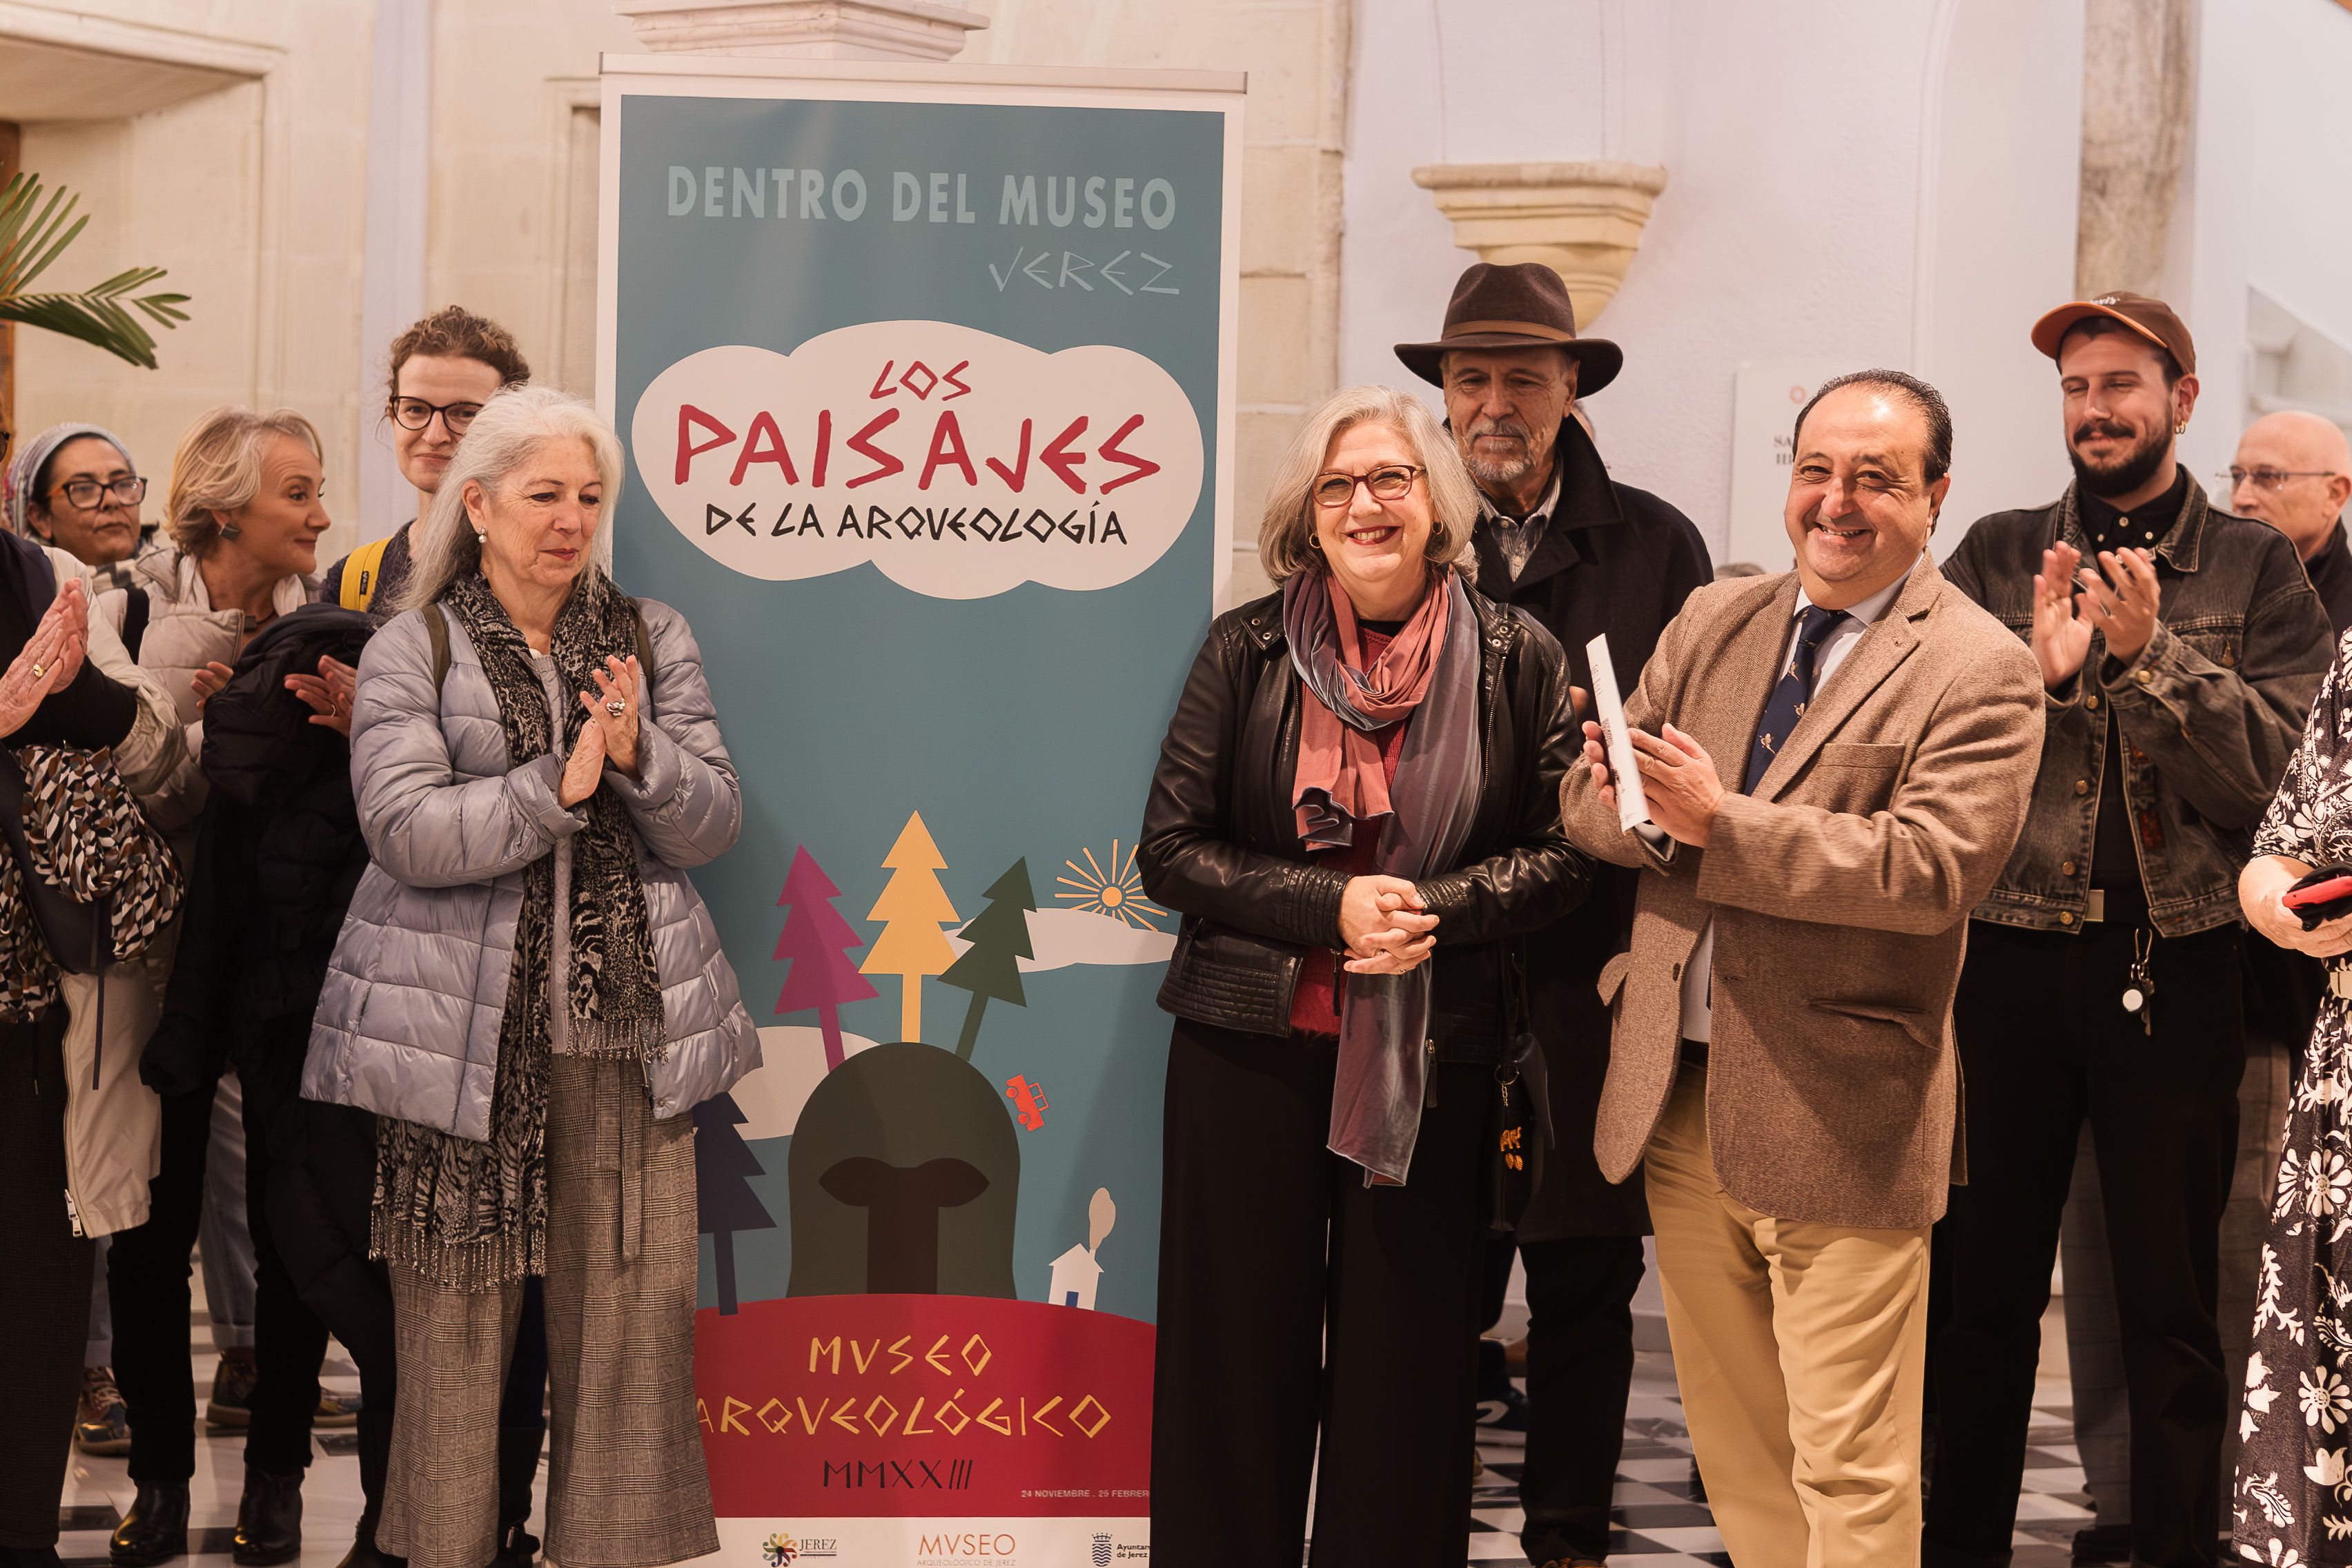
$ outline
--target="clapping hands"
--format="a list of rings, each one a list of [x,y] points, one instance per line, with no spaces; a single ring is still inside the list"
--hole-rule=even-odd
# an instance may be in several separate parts
[[[13,734],[26,722],[47,697],[63,689],[78,676],[87,648],[89,604],[80,580],[68,577],[16,658],[0,676],[0,736]]]

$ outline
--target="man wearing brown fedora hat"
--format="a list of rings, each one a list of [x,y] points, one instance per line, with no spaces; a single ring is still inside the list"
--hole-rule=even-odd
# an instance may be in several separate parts
[[[1481,493],[1482,515],[1472,533],[1480,592],[1527,612],[1562,644],[1576,687],[1591,688],[1586,643],[1605,632],[1617,675],[1629,692],[1667,624],[1710,574],[1706,548],[1691,521],[1662,498],[1612,479],[1574,405],[1616,378],[1624,357],[1615,342],[1579,336],[1568,289],[1549,266],[1478,264],[1461,274],[1436,341],[1396,345],[1402,363],[1443,389],[1452,435]],[[1518,1407],[1494,1345],[1482,1346],[1481,1438],[1507,1441],[1519,1426],[1528,1443],[1519,1485],[1528,1559],[1537,1564],[1600,1563],[1608,1552],[1612,1498],[1634,1360],[1630,1301],[1643,1276],[1648,1216],[1640,1183],[1606,1183],[1592,1154],[1592,1132],[1608,1057],[1609,1017],[1595,987],[1601,966],[1628,942],[1636,872],[1600,866],[1592,896],[1568,918],[1521,941],[1529,1021],[1542,1050],[1555,1140],[1515,1237],[1528,1277],[1528,1401]],[[1504,1240],[1490,1251],[1488,1320],[1499,1316],[1514,1244]]]
[[[2195,343],[2163,301],[2121,291],[2060,306],[2035,323],[2030,340],[2055,363],[2074,483],[2053,503],[1979,520],[1946,564],[1948,578],[2031,647],[2045,689],[2045,735],[2027,825],[1992,892],[1975,909],[1953,1018],[1967,1089],[1966,1169],[1937,1241],[1946,1308],[1934,1351],[1938,1437],[1925,1526],[1925,1562],[1958,1568],[2010,1563],[2043,1310],[2082,1127],[2092,1129],[2130,1406],[2129,1561],[2161,1568],[2212,1564],[2221,1524],[2216,1475],[2236,1398],[2217,1326],[2218,1239],[2239,1139],[2238,1092],[2246,1060],[2237,879],[2330,663],[2335,639],[2290,541],[2265,524],[2217,510],[2175,455],[2197,401]]]

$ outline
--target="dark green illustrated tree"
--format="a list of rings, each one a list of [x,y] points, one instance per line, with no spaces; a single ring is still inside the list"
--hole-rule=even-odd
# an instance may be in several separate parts
[[[774,1222],[750,1184],[749,1178],[766,1173],[736,1128],[747,1120],[730,1094],[722,1092],[696,1106],[691,1113],[696,1131],[695,1156],[699,1232],[713,1237],[717,1290],[721,1315],[733,1315],[739,1308],[732,1236],[737,1231],[773,1227]]]
[[[972,1056],[984,1010],[990,999],[1026,1005],[1017,960],[1034,956],[1024,917],[1036,908],[1024,858],[1019,859],[983,893],[988,907],[964,927],[961,934],[971,945],[940,977],[943,984],[969,991],[972,997],[958,1040],[957,1056],[968,1061]]]
[[[90,344],[145,368],[156,369],[155,341],[131,308],[155,325],[168,330],[189,318],[179,308],[189,297],[173,292],[135,292],[166,276],[161,268],[131,268],[83,291],[31,291],[31,285],[80,234],[89,218],[73,216],[79,199],[60,187],[44,198],[37,175],[19,173],[0,194],[0,321],[40,328]]]

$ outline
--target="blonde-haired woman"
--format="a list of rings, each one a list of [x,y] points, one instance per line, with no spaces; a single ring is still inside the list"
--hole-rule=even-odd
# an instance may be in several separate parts
[[[693,636],[675,609],[625,595],[596,562],[623,475],[619,442],[588,405],[549,388],[501,391],[476,415],[433,499],[400,612],[369,641],[360,669],[351,742],[360,822],[373,858],[353,897],[315,1016],[303,1094],[378,1116],[373,1241],[394,1280],[398,1389],[380,1549],[419,1568],[483,1568],[496,1546],[498,1406],[528,1276],[543,1276],[552,1414],[546,1553],[569,1568],[662,1564],[717,1550],[691,1377],[698,1245],[691,1110],[759,1064],[757,1038],[708,914],[686,873],[734,844],[742,805]]]
[[[300,1552],[300,1486],[309,1461],[327,1330],[299,1299],[268,1230],[264,1203],[269,1163],[263,1100],[249,1084],[219,1077],[234,1032],[230,1021],[205,1019],[194,1026],[210,1037],[209,1076],[162,1093],[161,1152],[147,1223],[114,1237],[107,1263],[118,1377],[132,1432],[129,1468],[137,1492],[110,1546],[117,1568],[157,1563],[185,1552],[196,1414],[187,1360],[189,1256],[209,1202],[242,1210],[255,1267],[253,1385],[234,1557],[247,1568],[289,1561]],[[148,616],[136,658],[173,697],[186,755],[159,790],[140,799],[197,884],[207,874],[196,851],[207,787],[199,765],[205,700],[223,687],[245,646],[263,626],[314,597],[318,539],[328,529],[320,440],[311,423],[298,412],[221,406],[204,414],[184,435],[174,456],[166,521],[169,544],[133,562],[130,585],[143,594]],[[176,926],[110,997],[110,1036],[117,1019],[142,1045],[160,1019],[179,933]],[[215,1142],[215,1099],[231,1134],[242,1125],[243,1169],[232,1168],[236,1142]],[[236,1229],[232,1222],[207,1233],[208,1279],[217,1236]],[[111,621],[121,622],[120,591],[100,600]]]
[[[1214,622],[1178,703],[1147,805],[1139,858],[1149,894],[1185,917],[1160,1003],[1177,1016],[1167,1073],[1152,1481],[1153,1549],[1171,1562],[1295,1566],[1316,1487],[1315,1563],[1457,1562],[1466,1550],[1484,1193],[1518,985],[1509,939],[1558,920],[1582,897],[1591,868],[1561,835],[1557,792],[1573,753],[1562,651],[1536,624],[1478,595],[1468,579],[1476,495],[1453,446],[1422,402],[1384,387],[1342,391],[1311,416],[1280,463],[1264,510],[1259,556],[1281,590]]]

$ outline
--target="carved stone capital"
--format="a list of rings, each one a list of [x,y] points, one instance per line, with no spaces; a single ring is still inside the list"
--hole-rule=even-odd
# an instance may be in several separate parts
[[[1614,161],[1560,163],[1426,165],[1412,171],[1415,183],[1432,192],[1436,206],[1451,221],[1456,244],[1491,263],[1544,262],[1559,273],[1571,296],[1580,331],[1589,329],[1618,290],[1666,176],[1664,168]]]
[[[988,26],[988,18],[952,0],[614,0],[614,11],[629,19],[649,50],[728,56],[845,59],[902,58],[945,61],[962,51],[969,32]]]

